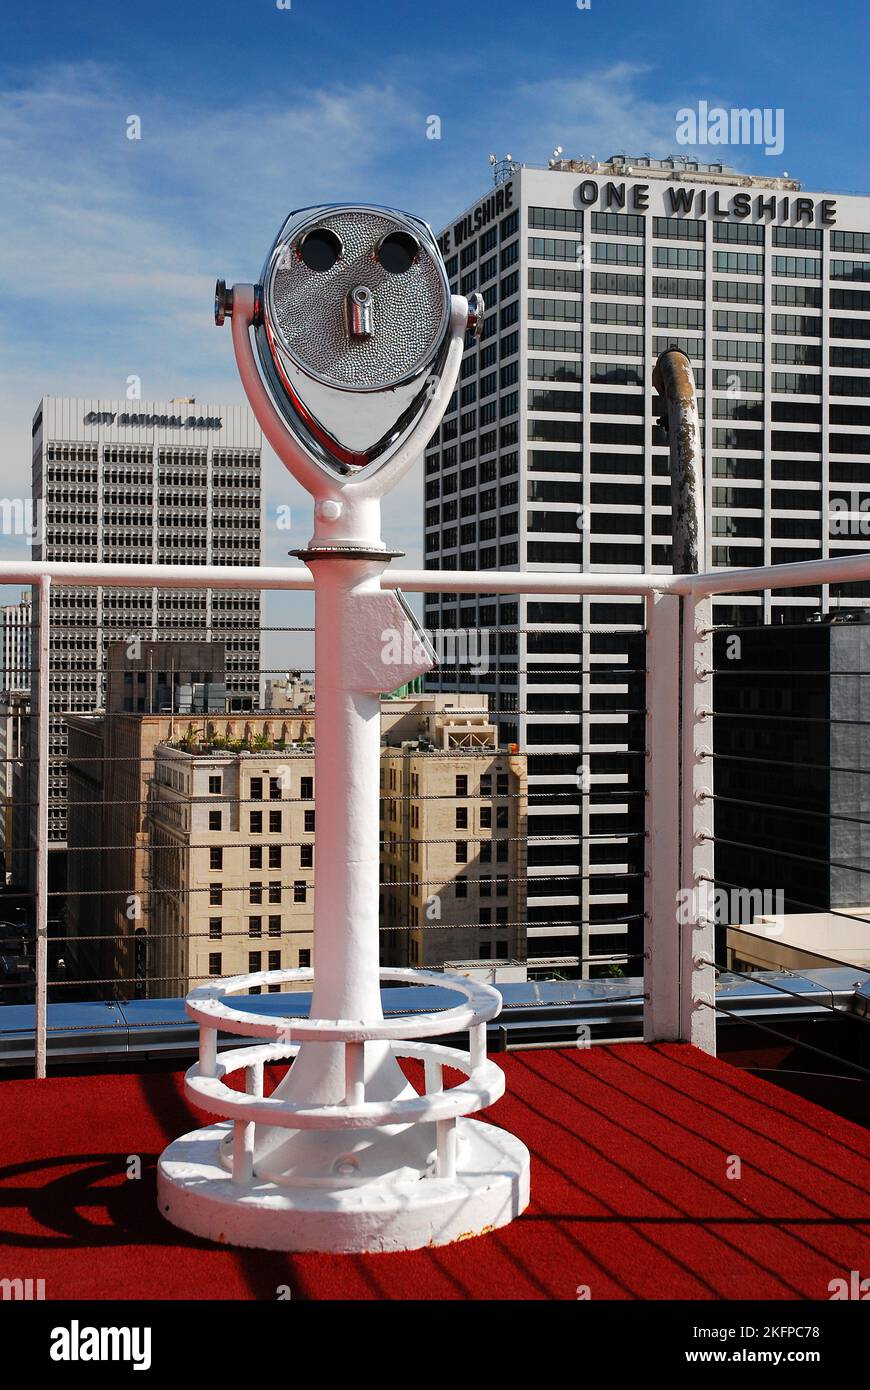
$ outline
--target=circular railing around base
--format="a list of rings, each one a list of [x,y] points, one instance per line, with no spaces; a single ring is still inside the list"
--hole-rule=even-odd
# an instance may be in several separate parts
[[[226,978],[193,990],[186,1001],[187,1014],[200,1024],[200,1057],[185,1078],[186,1095],[199,1109],[234,1122],[233,1177],[248,1181],[253,1159],[253,1126],[261,1124],[296,1130],[347,1130],[435,1122],[438,1135],[438,1177],[451,1177],[455,1164],[455,1144],[450,1142],[457,1119],[488,1107],[505,1093],[505,1073],[486,1057],[486,1023],[500,1012],[502,1000],[495,988],[454,975],[387,967],[380,969],[380,980],[437,986],[465,996],[463,1003],[449,1009],[372,1021],[294,1017],[267,1019],[228,1006],[224,996],[268,985],[313,979],[312,969],[282,969]],[[345,1048],[346,1091],[343,1103],[315,1106],[263,1095],[263,1065],[292,1059],[303,1042],[341,1042]],[[411,1097],[373,1101],[365,1099],[365,1042],[387,1040],[395,1057],[424,1062],[425,1092]],[[468,1030],[470,1051],[410,1039]],[[216,1053],[217,1030],[269,1041]],[[461,1084],[443,1089],[443,1067],[453,1068],[467,1077]],[[243,1093],[227,1085],[226,1078],[241,1070],[246,1071],[246,1088]]]
[[[314,979],[314,971],[309,968],[275,970],[226,978],[195,989],[186,997],[187,1015],[205,1027],[223,1026],[224,1030],[252,1037],[269,1038],[286,1042],[292,1037],[295,1041],[356,1041],[403,1039],[409,1034],[421,1037],[465,1030],[471,1026],[489,1021],[500,1012],[502,1001],[498,992],[490,986],[445,973],[383,966],[379,972],[381,981],[410,983],[440,987],[464,995],[467,1003],[450,1009],[375,1021],[288,1017],[273,1020],[261,1018],[229,1007],[222,1002],[224,996],[265,984]]]

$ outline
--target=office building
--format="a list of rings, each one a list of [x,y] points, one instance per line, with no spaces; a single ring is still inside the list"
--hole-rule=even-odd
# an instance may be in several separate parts
[[[114,997],[121,982],[128,983],[133,997],[143,997],[148,966],[142,936],[151,931],[150,855],[146,825],[157,743],[169,738],[183,738],[191,728],[204,733],[209,715],[225,711],[225,648],[222,642],[109,642],[106,660],[106,713],[101,716],[69,716],[67,720],[68,759],[67,886],[57,905],[58,926],[68,940],[66,959],[69,980],[92,978],[105,982],[95,993]]]
[[[162,404],[44,397],[33,420],[33,501],[38,519],[35,559],[178,565],[257,565],[261,557],[261,433],[247,407],[202,405],[185,398]],[[65,879],[64,847],[66,839],[65,715],[103,710],[106,702],[106,650],[111,641],[219,641],[225,645],[227,694],[231,710],[253,709],[260,705],[260,597],[259,592],[206,590],[64,586],[52,585],[50,604],[50,657],[51,769],[49,827],[51,887],[62,890]]]
[[[440,967],[455,961],[523,961],[526,954],[526,758],[499,748],[497,729],[480,698],[456,696],[465,703],[456,708],[443,696],[409,700],[419,731],[409,739],[398,720],[387,734],[381,762],[381,915],[384,959],[394,965]],[[424,715],[427,703],[435,707]]]
[[[548,170],[510,165],[480,199],[443,229],[439,239],[455,293],[483,292],[488,313],[480,343],[468,338],[456,394],[425,456],[425,562],[430,568],[667,573],[671,560],[668,450],[650,377],[659,352],[679,346],[694,363],[702,422],[709,565],[727,567],[803,560],[861,550],[862,491],[870,449],[870,198],[803,192],[795,179],[742,175],[716,164],[615,156],[606,162],[557,159]],[[579,974],[595,973],[594,957],[640,950],[643,904],[644,670],[642,600],[604,595],[573,599],[428,595],[426,627],[489,633],[489,671],[440,674],[428,686],[488,692],[505,741],[516,741],[529,758],[529,955],[571,954]],[[867,599],[870,589],[864,584],[734,597],[715,605],[724,622],[776,621]]]
[[[2,606],[0,613],[0,692],[29,691],[31,687],[30,675],[31,613],[32,598],[30,590],[24,590],[18,603]]]
[[[181,994],[207,979],[262,970],[312,965],[314,840],[315,824],[313,754],[278,745],[241,749],[206,744],[201,746],[164,742],[156,748],[154,780],[148,814],[152,890],[150,972],[162,981],[159,993]]]
[[[307,707],[313,710],[314,692],[313,682],[300,671],[291,671],[282,677],[266,679],[264,708],[268,710],[296,710]]]
[[[29,810],[25,804],[24,775],[27,769],[24,759],[24,750],[30,721],[31,699],[29,690],[0,691],[0,853],[4,883],[11,879],[23,885],[27,882],[27,854],[22,852],[17,860],[15,855],[16,833],[21,830],[22,849],[27,837],[26,828],[29,823]]]
[[[783,910],[796,920],[814,912],[865,913],[870,899],[870,745],[866,724],[870,709],[870,612],[858,610],[799,625],[749,626],[717,631],[713,644],[715,670],[713,735],[716,830],[716,883],[728,892],[739,890],[771,897],[780,892]]]

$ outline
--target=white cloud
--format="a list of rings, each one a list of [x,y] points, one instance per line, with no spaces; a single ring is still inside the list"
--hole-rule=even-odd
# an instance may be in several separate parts
[[[448,64],[445,90],[463,93],[443,106],[445,140],[425,141],[425,117],[432,110],[426,71],[389,69],[389,79],[292,89],[286,97],[260,93],[203,106],[183,91],[131,90],[125,74],[94,62],[37,69],[29,80],[0,92],[0,163],[3,169],[3,200],[0,209],[0,274],[5,285],[0,386],[0,496],[29,495],[31,415],[41,394],[121,396],[129,373],[141,376],[143,397],[161,400],[181,393],[230,402],[243,400],[227,332],[216,333],[210,318],[214,278],[253,280],[275,232],[291,207],[347,197],[392,202],[441,223],[487,188],[489,148],[504,148],[543,164],[556,140],[570,153],[662,152],[673,147],[674,113],[683,100],[652,100],[642,94],[650,72],[642,66],[622,62],[575,75],[503,86],[485,105],[468,99],[465,63]],[[278,564],[310,535],[310,505],[269,450],[265,457],[265,492],[270,508],[289,500],[295,513],[292,533],[265,525],[264,560]],[[421,566],[422,479],[416,469],[392,495],[385,509],[384,539],[406,552],[405,567]],[[141,117],[142,140],[126,139],[128,115]]]

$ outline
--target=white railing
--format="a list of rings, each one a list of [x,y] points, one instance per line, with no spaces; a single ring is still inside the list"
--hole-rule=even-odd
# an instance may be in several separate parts
[[[870,552],[861,555],[694,575],[472,571],[386,570],[382,585],[414,592],[575,595],[596,594],[636,594],[647,598],[647,828],[645,870],[645,1040],[685,1040],[711,1053],[715,1051],[714,926],[705,919],[679,923],[675,906],[680,894],[713,880],[713,764],[710,738],[712,703],[711,643],[712,595],[870,580]],[[34,585],[41,594],[40,613],[45,616],[52,584],[200,589],[312,590],[314,581],[306,567],[223,567],[33,562],[0,562],[0,585]],[[48,882],[49,627],[39,631],[34,694],[36,782],[36,1073],[44,1077],[46,1069]]]

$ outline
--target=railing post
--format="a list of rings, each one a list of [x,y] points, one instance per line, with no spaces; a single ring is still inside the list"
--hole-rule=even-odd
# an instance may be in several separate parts
[[[679,718],[680,696],[680,597],[654,590],[646,602],[646,708],[646,822],[644,956],[644,1041],[673,1041],[680,1038],[680,948],[677,913],[680,874],[679,801],[680,753]]]
[[[44,574],[36,581],[39,597],[39,621],[37,633],[35,748],[31,745],[35,769],[35,956],[35,1074],[38,1079],[46,1078],[47,1066],[48,883],[49,712],[50,577]]]
[[[713,823],[714,812],[712,742],[712,635],[712,598],[689,593],[682,600],[682,754],[680,808],[681,842],[681,1039],[712,1055],[716,1053],[715,974],[713,967],[715,944],[715,922],[711,908],[714,862]]]

